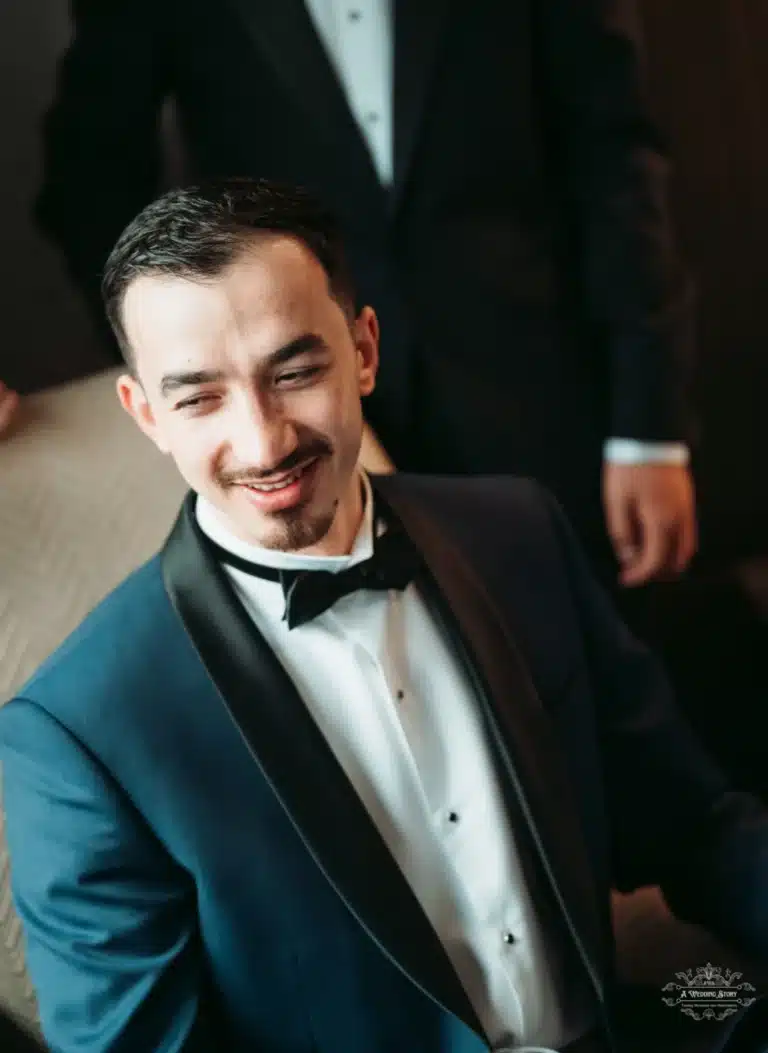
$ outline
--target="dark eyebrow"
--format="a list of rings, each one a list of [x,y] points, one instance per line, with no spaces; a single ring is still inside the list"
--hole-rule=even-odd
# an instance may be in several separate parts
[[[327,344],[318,334],[306,333],[291,341],[268,356],[265,362],[267,369],[282,365],[303,354],[314,351],[324,351],[328,350]]]
[[[264,364],[268,369],[280,366],[303,354],[313,351],[327,351],[327,344],[318,334],[307,333],[298,337],[269,355]],[[219,370],[198,370],[165,374],[160,381],[160,391],[162,398],[182,388],[199,386],[223,380],[226,374]]]

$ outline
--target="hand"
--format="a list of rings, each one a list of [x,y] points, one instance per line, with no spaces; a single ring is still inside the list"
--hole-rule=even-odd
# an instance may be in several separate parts
[[[0,381],[0,438],[10,429],[11,423],[16,414],[19,402],[19,395]]]
[[[603,500],[608,532],[621,568],[620,583],[628,588],[682,573],[694,555],[697,545],[697,533],[694,489],[690,470],[686,466],[662,464],[617,464],[605,461],[603,472]]]

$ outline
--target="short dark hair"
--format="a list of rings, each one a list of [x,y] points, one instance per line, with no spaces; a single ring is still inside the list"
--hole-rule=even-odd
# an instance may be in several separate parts
[[[204,279],[218,276],[258,234],[283,234],[300,240],[322,265],[327,274],[331,294],[351,313],[354,309],[354,292],[346,265],[341,237],[333,215],[305,189],[257,179],[228,179],[169,191],[143,209],[121,234],[106,263],[102,283],[102,295],[106,314],[127,365],[133,370],[135,363],[122,320],[123,299],[129,285],[144,274]]]

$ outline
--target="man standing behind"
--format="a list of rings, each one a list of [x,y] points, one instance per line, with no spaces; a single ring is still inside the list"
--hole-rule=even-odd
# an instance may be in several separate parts
[[[536,477],[555,489],[597,561],[607,557],[606,527],[627,585],[683,569],[696,546],[693,495],[688,467],[683,374],[690,343],[691,304],[668,226],[665,153],[643,107],[635,0],[406,0],[104,0],[74,4],[75,34],[62,67],[58,98],[46,124],[46,180],[38,210],[43,224],[64,249],[74,274],[96,305],[103,262],[120,229],[153,195],[160,179],[158,124],[163,99],[174,96],[191,177],[262,175],[309,186],[341,217],[361,304],[374,302],[384,327],[384,366],[368,410],[371,425],[400,469],[435,472],[510,472]]]
[[[0,744],[13,889],[47,1038],[56,1053],[507,1053],[532,1046],[570,1053],[618,1053],[609,890],[659,882],[673,910],[768,964],[768,816],[758,801],[732,791],[677,715],[662,673],[624,628],[590,575],[565,517],[540,486],[508,477],[453,479],[399,473],[371,478],[357,468],[363,422],[361,398],[373,395],[378,367],[378,320],[370,305],[356,311],[339,239],[327,216],[306,195],[268,184],[230,184],[172,192],[143,211],[118,242],[106,268],[104,302],[129,368],[118,382],[119,400],[143,432],[174,461],[192,489],[163,551],[125,581],[0,712]]]

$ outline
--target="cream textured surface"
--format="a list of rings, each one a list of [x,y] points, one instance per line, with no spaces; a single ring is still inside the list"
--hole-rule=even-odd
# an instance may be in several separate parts
[[[185,488],[174,467],[139,431],[118,404],[115,388],[116,369],[95,376],[27,398],[18,429],[0,445],[0,703],[6,701],[41,663],[113,587],[160,546],[175,516]],[[0,838],[0,1000],[29,1019],[35,1014],[31,990],[23,970],[19,926],[10,906],[7,853]]]
[[[183,484],[172,464],[140,432],[120,407],[113,387],[117,372],[111,370],[86,380],[29,398],[19,431],[0,445],[0,698],[3,702],[109,590],[155,550],[165,537],[183,493]]]
[[[119,406],[113,389],[117,371],[111,371],[27,399],[19,430],[0,446],[0,703],[8,699],[107,592],[160,546],[175,515],[185,488],[172,465],[138,431]],[[655,983],[666,982],[676,969],[701,965],[706,960],[726,964],[708,938],[697,930],[673,922],[655,890],[647,889],[629,897],[616,897],[615,904],[622,971],[627,979]],[[10,904],[8,861],[0,832],[0,1001],[28,1020],[35,1021],[34,998],[24,970],[19,926]]]

